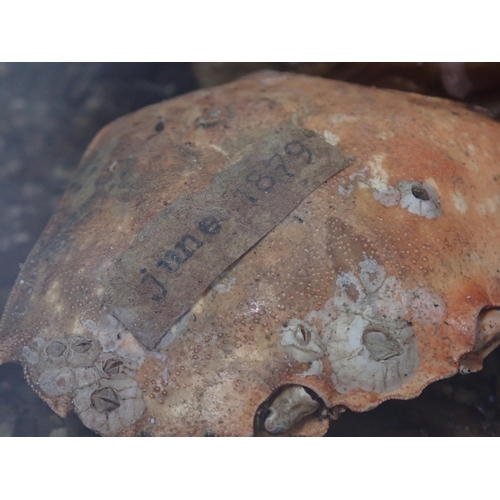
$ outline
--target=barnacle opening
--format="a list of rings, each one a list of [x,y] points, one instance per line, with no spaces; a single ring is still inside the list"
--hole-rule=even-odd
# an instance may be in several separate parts
[[[324,350],[321,338],[316,328],[310,323],[306,321],[294,318],[284,324],[280,334],[280,345],[284,351],[292,356],[296,361],[303,362],[312,362],[324,356]]]
[[[440,199],[438,192],[432,187],[426,183],[414,181],[400,181],[398,187],[401,195],[400,202],[400,206],[412,214],[418,215],[427,219],[435,219],[441,216],[442,212]]]
[[[105,361],[102,368],[105,373],[110,376],[115,375],[116,375],[122,372],[123,363],[120,359],[116,358],[109,358],[109,359]]]
[[[310,332],[305,326],[301,324],[295,329],[294,334],[295,339],[301,344],[306,345],[309,341],[311,336]]]
[[[379,329],[375,329],[370,326],[364,332],[362,338],[363,344],[370,354],[371,358],[377,361],[384,361],[403,354],[404,350],[398,341],[397,334],[385,332]]]
[[[94,408],[100,413],[110,412],[116,410],[121,404],[120,399],[118,395],[114,389],[110,387],[102,387],[93,392],[91,396],[91,403]]]
[[[423,201],[427,201],[431,199],[430,198],[429,194],[425,188],[420,184],[416,184],[418,185],[414,185],[411,189],[411,191],[414,197],[418,199]]]
[[[83,338],[77,338],[73,343],[71,347],[76,352],[80,354],[86,353],[87,352],[92,348],[93,344],[92,340],[91,339]]]

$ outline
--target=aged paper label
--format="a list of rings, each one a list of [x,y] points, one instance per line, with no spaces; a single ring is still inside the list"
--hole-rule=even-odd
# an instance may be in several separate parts
[[[329,144],[315,132],[294,126],[290,126],[272,132],[260,140],[249,145],[236,156],[232,165],[219,173],[205,190],[195,195],[181,197],[156,215],[140,232],[133,243],[116,261],[116,272],[109,285],[104,301],[114,316],[130,330],[137,339],[149,349],[153,349],[173,324],[194,304],[217,277],[277,225],[323,182],[348,166],[350,162],[337,148]]]

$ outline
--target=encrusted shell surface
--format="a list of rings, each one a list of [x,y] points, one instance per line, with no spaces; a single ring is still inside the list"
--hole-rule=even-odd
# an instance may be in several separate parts
[[[60,206],[24,265],[0,323],[0,362],[20,361],[31,384],[60,416],[75,410],[86,426],[104,435],[232,435],[273,434],[314,435],[326,432],[329,414],[343,407],[364,412],[391,398],[415,398],[431,381],[479,369],[485,355],[500,343],[500,249],[500,194],[500,125],[457,104],[434,98],[374,89],[303,76],[263,72],[217,88],[204,90],[154,105],[117,120],[102,130],[90,145]],[[276,133],[289,124],[314,132],[353,160],[350,166],[324,183],[212,284],[152,351],[147,349],[113,315],[103,300],[121,254],[130,247],[140,230],[161,210],[181,196],[202,192],[220,171],[232,165],[239,151],[266,134]]]

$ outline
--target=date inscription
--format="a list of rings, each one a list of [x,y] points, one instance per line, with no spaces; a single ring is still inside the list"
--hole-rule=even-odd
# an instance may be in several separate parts
[[[196,301],[219,275],[285,218],[306,197],[323,182],[348,166],[350,162],[337,147],[331,146],[315,132],[293,126],[289,126],[273,132],[239,152],[231,165],[218,174],[207,188],[199,194],[180,198],[156,215],[141,231],[134,242],[116,261],[116,272],[110,282],[104,301],[116,318],[120,321],[149,349],[153,349],[170,328]]]

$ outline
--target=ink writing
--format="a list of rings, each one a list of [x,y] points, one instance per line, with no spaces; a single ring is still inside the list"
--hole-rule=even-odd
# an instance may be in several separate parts
[[[264,169],[260,171],[254,170],[247,174],[245,179],[248,186],[245,188],[237,187],[234,192],[243,196],[253,203],[259,203],[259,196],[258,191],[268,193],[272,191],[280,177],[285,179],[295,177],[293,173],[289,171],[285,158],[282,154],[276,153],[264,163]],[[308,148],[298,141],[291,141],[284,146],[284,153],[292,157],[299,157],[304,154],[305,164],[310,164],[312,160],[312,154]],[[281,175],[278,178],[277,174]]]
[[[168,249],[165,253],[164,257],[156,262],[156,267],[164,268],[170,273],[176,273],[182,265],[190,259],[195,253],[199,249],[204,245],[204,241],[191,234],[186,234],[175,244],[173,249]],[[199,223],[198,228],[199,232],[206,236],[212,236],[218,234],[221,229],[221,224],[214,216],[203,218]],[[164,300],[167,294],[167,290],[164,284],[162,283],[150,273],[146,273],[141,280],[141,285],[147,285],[152,283],[158,287],[160,291],[160,296],[157,291],[150,297],[156,302],[160,302]],[[141,273],[145,273],[146,269],[141,269]]]
[[[207,165],[213,170],[219,170],[213,177],[211,183],[198,193],[180,197],[155,215],[140,231],[131,246],[125,250],[115,262],[114,271],[103,300],[113,315],[147,348],[154,349],[175,322],[195,304],[212,282],[271,231],[322,183],[349,165],[351,160],[343,155],[339,148],[328,143],[317,133],[292,124],[285,124],[278,129],[272,129],[265,135],[249,143],[240,150],[233,153],[233,162],[221,170],[219,165]]]

